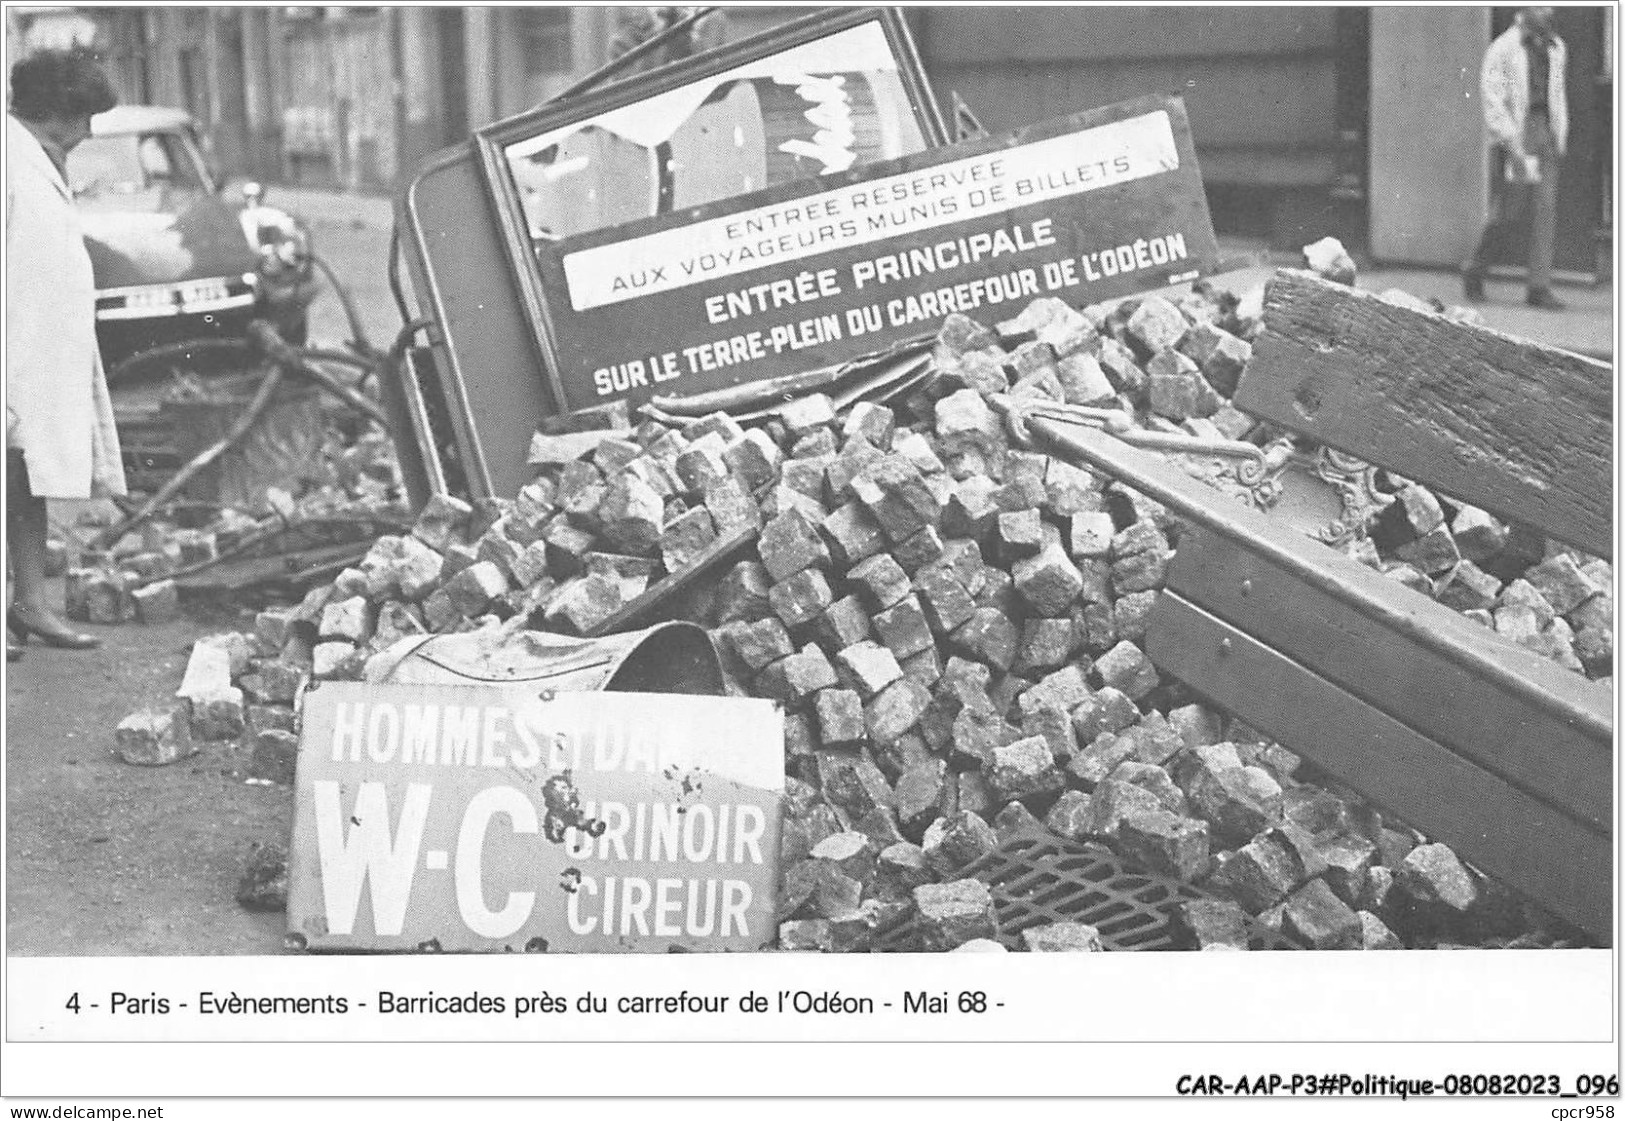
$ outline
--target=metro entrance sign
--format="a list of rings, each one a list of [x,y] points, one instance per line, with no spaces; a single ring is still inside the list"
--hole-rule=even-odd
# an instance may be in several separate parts
[[[859,171],[792,184],[694,209],[538,245],[548,343],[560,395],[572,411],[624,399],[634,407],[656,396],[685,396],[852,361],[934,333],[948,314],[959,311],[988,322],[1013,316],[1034,297],[1055,296],[1079,306],[1190,280],[1217,268],[1218,255],[1183,103],[1178,97],[1149,97],[1063,118],[1008,134],[867,166]]]

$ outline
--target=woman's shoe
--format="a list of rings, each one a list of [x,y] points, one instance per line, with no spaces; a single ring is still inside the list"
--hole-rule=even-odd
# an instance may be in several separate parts
[[[97,648],[102,644],[101,638],[91,634],[75,632],[61,626],[44,628],[28,622],[13,608],[7,614],[8,628],[18,639],[25,642],[30,635],[35,635],[48,646],[62,649],[81,650]]]
[[[24,649],[22,645],[12,642],[8,636],[7,643],[7,659],[8,663],[13,663],[21,660],[24,654]]]

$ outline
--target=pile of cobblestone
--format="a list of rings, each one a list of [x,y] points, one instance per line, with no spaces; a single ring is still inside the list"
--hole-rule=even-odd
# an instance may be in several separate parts
[[[1191,293],[1079,310],[1049,298],[992,327],[952,315],[931,353],[936,376],[900,401],[836,409],[820,394],[785,403],[771,422],[747,430],[721,412],[678,426],[649,421],[618,432],[537,438],[532,457],[538,476],[511,500],[432,499],[409,533],[380,539],[363,561],[295,606],[260,613],[252,633],[200,642],[182,690],[190,708],[120,731],[133,759],[164,761],[164,742],[253,732],[265,774],[291,777],[298,693],[308,679],[360,679],[368,660],[405,636],[512,624],[587,634],[732,535],[756,529],[754,547],[661,608],[710,628],[734,693],[778,700],[787,712],[780,949],[862,951],[899,923],[916,922],[928,949],[989,949],[1001,944],[992,894],[962,870],[1012,835],[1037,829],[1110,847],[1129,860],[1204,889],[1211,899],[1182,908],[1178,926],[1190,947],[1246,949],[1245,916],[1316,948],[1381,949],[1443,945],[1549,946],[1577,936],[1462,862],[1450,848],[1391,820],[1159,671],[1141,649],[1148,616],[1184,527],[1155,501],[1065,460],[1014,445],[990,400],[999,394],[1117,409],[1141,428],[1236,440],[1269,436],[1229,404],[1259,326],[1234,296],[1199,285]],[[1610,572],[1406,483],[1349,551],[1390,575],[1561,661],[1600,676],[1611,661]],[[1098,950],[1099,933],[1077,923],[1020,932],[1027,950]]]
[[[307,483],[297,494],[280,485],[267,488],[260,508],[217,507],[182,502],[140,525],[107,549],[77,547],[59,535],[48,544],[47,575],[64,578],[64,613],[69,619],[102,625],[168,623],[180,615],[182,597],[176,574],[199,571],[237,552],[240,546],[287,529],[331,519],[357,518],[406,521],[410,517],[392,444],[386,434],[374,430],[350,441],[330,432],[320,462],[325,478]],[[99,529],[92,514],[84,530]]]

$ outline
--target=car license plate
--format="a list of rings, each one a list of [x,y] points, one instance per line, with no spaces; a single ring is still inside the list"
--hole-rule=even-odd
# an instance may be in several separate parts
[[[184,283],[178,286],[179,299],[183,306],[224,300],[229,294],[226,284],[217,280],[209,280]]]

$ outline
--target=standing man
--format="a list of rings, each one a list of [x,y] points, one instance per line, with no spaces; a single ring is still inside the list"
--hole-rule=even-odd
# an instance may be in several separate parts
[[[6,142],[5,246],[7,449],[5,508],[12,582],[8,585],[8,661],[21,656],[20,644],[33,634],[54,648],[84,649],[100,645],[99,637],[74,632],[51,608],[46,593],[47,498],[74,499],[124,495],[125,486],[118,439],[95,332],[95,284],[66,173],[67,154],[90,134],[90,118],[116,104],[116,94],[92,56],[82,51],[38,51],[13,65]]]
[[[1502,171],[1491,183],[1494,217],[1486,227],[1471,259],[1462,267],[1465,297],[1476,302],[1484,301],[1484,276],[1489,263],[1505,249],[1515,248],[1519,232],[1527,237],[1528,305],[1556,311],[1566,307],[1551,291],[1558,172],[1567,141],[1566,47],[1552,29],[1553,7],[1521,7],[1513,26],[1494,40],[1485,56],[1481,71],[1481,91],[1485,124],[1492,150],[1500,150]]]

